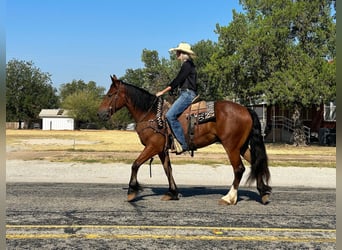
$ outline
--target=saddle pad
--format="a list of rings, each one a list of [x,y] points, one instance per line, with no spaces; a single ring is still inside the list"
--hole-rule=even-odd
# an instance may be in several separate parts
[[[206,103],[208,102],[204,101],[199,101],[201,102],[197,102],[193,104],[191,104],[191,111],[196,111],[200,109],[205,109],[207,108]]]
[[[201,102],[191,105],[191,110],[190,115],[193,120],[194,117],[196,121],[197,119],[197,124],[203,123],[208,121],[211,120],[215,119],[214,101],[207,102],[205,101],[201,101]]]

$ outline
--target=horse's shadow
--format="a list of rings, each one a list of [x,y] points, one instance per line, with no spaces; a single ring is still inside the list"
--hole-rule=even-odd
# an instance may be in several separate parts
[[[229,190],[225,188],[217,187],[199,187],[180,187],[179,190],[180,194],[179,195],[180,199],[184,198],[200,196],[207,195],[226,195]],[[141,200],[145,200],[145,198],[156,196],[162,196],[168,192],[168,188],[158,187],[143,187],[143,189],[150,189],[152,191],[144,194],[144,190],[142,190],[139,194],[132,202],[136,202]],[[262,202],[260,195],[256,192],[246,189],[238,189],[238,202],[243,201],[255,201],[259,203],[263,203]]]

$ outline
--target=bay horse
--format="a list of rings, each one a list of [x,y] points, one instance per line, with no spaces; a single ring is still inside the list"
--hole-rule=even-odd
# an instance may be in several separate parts
[[[215,120],[196,125],[193,139],[193,143],[196,148],[204,147],[217,142],[222,144],[227,154],[233,168],[234,178],[232,185],[228,193],[219,200],[219,204],[233,205],[237,203],[238,197],[238,188],[245,169],[241,156],[251,164],[251,170],[247,182],[251,183],[256,180],[257,188],[261,197],[261,203],[268,204],[272,189],[268,184],[270,176],[266,151],[261,132],[261,126],[257,115],[254,111],[231,101],[223,100],[214,102]],[[132,163],[127,199],[128,201],[132,201],[137,197],[138,193],[141,188],[138,182],[137,177],[139,167],[149,159],[158,154],[162,164],[168,180],[169,186],[168,192],[162,198],[162,200],[178,200],[179,192],[173,177],[170,159],[168,149],[168,134],[165,120],[160,121],[157,116],[160,105],[158,107],[158,97],[139,87],[124,82],[118,79],[113,75],[111,77],[112,83],[98,110],[98,116],[104,120],[108,120],[115,112],[124,107],[126,107],[137,124],[136,129],[141,142],[145,147],[136,160]],[[187,121],[182,114],[179,119],[185,131],[187,131]]]

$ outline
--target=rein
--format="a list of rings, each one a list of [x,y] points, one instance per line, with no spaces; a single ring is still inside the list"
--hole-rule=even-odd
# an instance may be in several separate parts
[[[137,120],[137,124],[142,122],[151,111],[153,107],[157,100],[161,100],[158,104],[156,119],[157,118],[158,127],[162,128],[163,126],[161,117],[163,100],[161,97],[155,97],[153,101],[153,102],[149,108],[139,120],[138,122]],[[116,112],[116,102],[120,93],[122,82],[123,81],[119,81],[120,85],[118,88],[118,90],[113,99],[112,105],[110,106],[112,114]],[[114,109],[113,107],[114,105]]]
[[[143,121],[146,117],[148,114],[149,113],[150,113],[155,103],[158,99],[158,97],[155,97],[152,104],[149,108],[148,111],[145,112],[141,119],[138,119],[140,120],[136,123],[144,122]]]
[[[140,133],[144,130],[150,128],[154,130],[155,132],[160,133],[164,135],[166,135],[165,130],[162,129],[165,128],[163,118],[162,120],[163,104],[163,99],[160,97],[156,97],[153,102],[151,106],[147,112],[145,112],[141,119],[138,120],[136,130],[139,134]],[[155,118],[153,119],[148,120],[144,120],[153,107],[153,106],[158,99],[157,113]]]
[[[144,130],[149,129],[153,129],[154,133],[158,133],[165,137],[165,144],[164,149],[167,150],[168,140],[167,131],[167,127],[162,117],[163,116],[163,112],[164,100],[162,97],[156,97],[156,95],[152,103],[146,112],[143,113],[141,117],[137,120],[136,132],[138,133],[139,137],[141,137]],[[120,94],[122,90],[121,89],[123,82],[119,80],[119,84],[117,88],[119,90],[115,94],[112,100],[110,108],[112,114],[116,112],[116,104]],[[157,107],[157,111],[155,117],[155,118],[149,120],[145,120],[148,115],[152,110],[157,101],[158,101]],[[153,156],[150,160],[150,176],[152,176],[151,169],[151,165],[153,160]],[[126,105],[128,102],[128,97],[125,93]]]

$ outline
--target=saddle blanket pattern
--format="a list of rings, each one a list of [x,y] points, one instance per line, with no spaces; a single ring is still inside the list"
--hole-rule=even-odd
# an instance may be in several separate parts
[[[212,101],[208,102],[205,102],[206,104],[205,108],[202,108],[197,111],[199,112],[193,112],[196,111],[192,109],[192,111],[190,115],[191,117],[191,119],[195,119],[197,124],[205,123],[206,122],[215,119],[215,117],[214,102]]]

